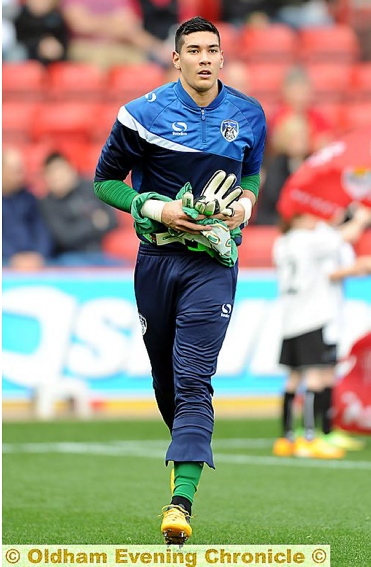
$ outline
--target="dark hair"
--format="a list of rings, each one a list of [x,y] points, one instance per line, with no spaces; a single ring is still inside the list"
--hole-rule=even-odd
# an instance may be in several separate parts
[[[46,167],[49,165],[53,162],[59,160],[68,161],[66,156],[65,155],[58,151],[52,151],[44,158],[43,162],[43,166]]]
[[[220,46],[220,35],[218,30],[213,23],[206,19],[199,16],[197,16],[182,23],[177,30],[175,34],[175,51],[179,53],[184,42],[183,37],[192,33],[197,32],[204,32],[202,31],[210,32],[214,34],[218,37],[218,42]]]

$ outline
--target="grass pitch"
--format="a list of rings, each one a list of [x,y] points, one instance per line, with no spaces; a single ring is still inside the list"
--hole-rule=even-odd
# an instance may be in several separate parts
[[[113,421],[30,423],[3,423],[3,544],[81,544],[163,544],[159,529],[161,508],[170,501],[169,470],[164,465],[164,455],[169,439],[165,425],[159,419],[150,421]],[[371,438],[365,438],[366,447],[363,451],[348,453],[342,461],[325,461],[272,457],[271,447],[278,430],[277,420],[222,420],[217,417],[213,444],[217,471],[205,468],[194,503],[192,524],[194,532],[190,543],[202,545],[219,544],[225,545],[331,544],[332,567],[371,567]]]

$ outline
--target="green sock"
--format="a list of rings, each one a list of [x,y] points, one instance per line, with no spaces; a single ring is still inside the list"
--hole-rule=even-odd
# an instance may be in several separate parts
[[[193,462],[174,462],[174,474],[175,488],[172,496],[181,496],[187,498],[192,504],[194,495],[197,490],[203,468],[203,463]]]

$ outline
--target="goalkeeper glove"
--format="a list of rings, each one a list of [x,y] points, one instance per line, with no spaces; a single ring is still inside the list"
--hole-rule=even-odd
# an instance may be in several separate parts
[[[235,211],[229,206],[243,194],[243,189],[238,186],[233,187],[236,181],[236,176],[232,173],[227,175],[225,171],[219,170],[211,177],[203,189],[200,196],[196,198],[193,205],[196,210],[201,214],[208,216],[215,215],[221,213],[232,217]]]

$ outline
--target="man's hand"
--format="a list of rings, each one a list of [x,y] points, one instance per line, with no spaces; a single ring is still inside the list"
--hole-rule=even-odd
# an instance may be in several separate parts
[[[17,253],[12,256],[9,263],[9,267],[16,270],[28,272],[38,270],[44,267],[45,261],[41,254],[31,251]]]
[[[194,200],[194,208],[201,214],[208,216],[217,215],[221,213],[225,216],[233,216],[234,212],[230,205],[242,195],[243,190],[240,186],[233,187],[236,181],[236,176],[232,173],[227,175],[225,171],[219,170],[212,176],[203,189],[200,196]]]
[[[211,226],[207,225],[199,225],[196,221],[204,219],[205,215],[198,215],[197,219],[192,219],[183,211],[182,204],[182,200],[178,200],[165,203],[162,213],[161,222],[171,229],[177,232],[187,232],[191,234],[197,234],[211,229]]]

